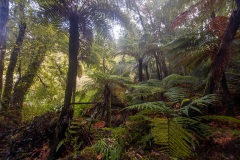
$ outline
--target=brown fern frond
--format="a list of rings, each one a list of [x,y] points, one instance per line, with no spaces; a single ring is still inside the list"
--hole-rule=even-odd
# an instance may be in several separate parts
[[[212,31],[214,34],[215,35],[219,37],[220,38],[222,38],[223,35],[227,25],[229,21],[229,18],[225,16],[217,16],[219,17],[212,18],[212,19],[208,25],[207,24],[206,28],[208,31]]]
[[[217,6],[217,4],[222,3],[222,0],[202,0],[198,2],[191,6],[185,11],[179,14],[174,20],[171,26],[171,30],[172,30],[177,26],[181,25],[184,22],[199,15],[203,13],[206,13],[210,11],[214,11],[214,6]]]

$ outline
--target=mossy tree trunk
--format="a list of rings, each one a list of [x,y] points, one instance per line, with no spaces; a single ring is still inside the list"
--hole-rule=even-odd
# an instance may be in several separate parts
[[[21,112],[23,105],[24,98],[32,84],[39,68],[44,59],[44,55],[46,51],[46,48],[44,47],[39,47],[37,52],[33,54],[32,62],[30,63],[26,72],[20,79],[18,79],[14,86],[13,91],[9,105],[8,113],[10,120],[9,118],[10,125],[12,125],[16,127],[21,123]]]
[[[1,0],[0,5],[0,104],[1,102],[2,93],[3,81],[3,76],[4,64],[4,60],[6,51],[6,47],[7,31],[6,33],[8,19],[9,15],[9,0]]]
[[[72,13],[69,18],[70,26],[69,32],[70,36],[69,39],[69,61],[67,77],[67,81],[65,93],[64,104],[61,113],[59,117],[57,126],[55,130],[55,133],[53,142],[48,159],[51,160],[56,159],[57,153],[56,155],[56,150],[58,145],[61,140],[65,138],[65,133],[73,116],[73,109],[71,105],[71,100],[73,92],[73,90],[76,85],[76,80],[78,63],[78,59],[77,59],[79,48],[79,32],[78,27],[79,21],[78,16],[76,13]]]
[[[19,14],[21,19],[20,20],[18,36],[17,37],[16,42],[10,56],[10,60],[6,73],[5,84],[3,92],[2,101],[2,108],[5,112],[8,109],[11,95],[13,87],[13,77],[14,71],[16,67],[17,60],[20,53],[20,49],[22,46],[23,41],[25,36],[26,28],[26,23],[24,19],[24,4],[19,4],[20,11]]]

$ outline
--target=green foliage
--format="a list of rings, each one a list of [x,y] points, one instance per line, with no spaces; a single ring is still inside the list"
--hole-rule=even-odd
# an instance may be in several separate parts
[[[209,94],[198,98],[193,101],[189,100],[190,99],[183,100],[181,105],[183,108],[181,110],[184,114],[188,116],[190,114],[188,113],[189,109],[190,109],[194,110],[198,112],[204,111],[204,108],[206,112],[206,110],[209,104],[210,105],[211,105],[218,101],[218,98],[216,94]],[[188,100],[189,104],[185,106],[182,105],[187,102]]]
[[[183,88],[179,87],[173,87],[169,88],[163,95],[167,98],[167,100],[174,103],[179,102],[183,99],[187,97],[189,97],[188,89]]]
[[[143,83],[139,83],[141,84],[135,85],[132,86],[133,90],[131,94],[129,95],[134,98],[139,98],[140,100],[140,97],[148,98],[149,97],[156,97],[163,92],[164,92],[164,89],[159,86],[153,86]]]
[[[232,122],[238,124],[240,124],[240,120],[236,118],[227,116],[217,115],[205,115],[207,116],[202,116],[198,118],[200,119],[211,120],[215,120],[225,122]]]
[[[177,118],[173,119],[161,118],[156,118],[151,120],[151,127],[152,125],[151,133],[153,137],[155,143],[159,145],[161,150],[169,154],[170,156],[180,158],[186,158],[191,157],[192,153],[191,145],[192,143],[192,135],[188,131],[184,129],[182,125],[178,123],[178,119]]]
[[[175,103],[175,102],[179,102],[186,98],[193,96],[194,94],[195,89],[197,93],[197,91],[201,85],[202,84],[196,77],[188,76],[183,76],[176,74],[172,74],[162,80],[162,81],[154,79],[151,79],[147,81],[141,82],[140,84],[136,85],[132,85],[132,92],[128,94],[133,99],[139,99],[144,98],[144,100],[149,101],[160,101],[164,100]]]
[[[137,104],[126,107],[125,109],[130,110],[136,110],[141,111],[143,111],[139,113],[143,114],[151,114],[149,113],[161,114],[167,116],[171,116],[176,115],[176,111],[175,111],[168,106],[165,102],[161,101],[156,101],[158,102],[149,102]]]
[[[103,159],[108,160],[119,160],[120,158],[121,151],[121,147],[117,141],[115,140],[117,139],[111,138],[105,138],[103,139],[98,141],[95,145],[95,147],[98,153],[103,155]]]
[[[176,74],[172,74],[162,80],[162,82],[161,82],[164,87],[166,88],[170,88],[175,86],[188,85],[192,87],[194,87],[197,83],[198,85],[199,81],[196,77],[188,76],[184,76]]]

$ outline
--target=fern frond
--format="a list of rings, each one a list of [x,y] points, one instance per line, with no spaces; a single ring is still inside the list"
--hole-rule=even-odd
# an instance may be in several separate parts
[[[217,115],[205,115],[207,116],[202,116],[198,118],[200,119],[211,120],[215,120],[227,122],[233,122],[237,124],[240,124],[240,120],[236,118],[227,116]]]
[[[141,85],[134,85],[133,87],[133,91],[131,95],[134,97],[141,97],[141,96],[143,97],[152,96],[156,94],[158,94],[164,92],[164,89],[156,86],[151,86],[143,84],[139,84]]]
[[[175,102],[173,103],[179,102],[185,98],[188,97],[187,90],[183,88],[177,87],[173,87],[169,89],[163,94],[164,96],[165,97],[166,97],[168,101]]]
[[[150,102],[138,104],[132,105],[125,108],[125,109],[130,110],[140,110],[138,111],[145,110],[167,110],[168,108],[165,104],[164,102],[160,101],[156,102]]]
[[[196,110],[194,111],[201,112],[201,109],[203,109],[203,107],[207,107],[207,106],[212,104],[218,101],[217,95],[215,94],[210,94],[206,95],[202,97],[196,99],[186,106],[181,109],[182,112],[188,116],[189,115],[188,113],[189,109]]]
[[[163,84],[164,88],[168,88],[178,85],[188,84],[193,86],[198,83],[198,79],[196,77],[188,76],[182,76],[177,74],[174,74],[170,75],[162,80],[162,86]]]
[[[182,158],[183,159],[191,156],[192,154],[191,145],[193,136],[187,131],[183,128],[181,124],[177,123],[177,120],[173,119],[161,118],[154,118],[156,119],[152,119],[152,123],[151,125],[152,127],[151,132],[154,139],[154,143],[155,143],[161,146],[160,149],[171,156],[178,158]]]

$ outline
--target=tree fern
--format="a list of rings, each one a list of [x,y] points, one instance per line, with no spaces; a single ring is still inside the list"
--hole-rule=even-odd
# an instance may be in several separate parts
[[[162,84],[164,87],[165,88],[169,88],[175,86],[181,85],[188,84],[191,86],[194,86],[199,83],[199,81],[196,77],[190,76],[183,76],[176,74],[172,74],[162,80]]]
[[[184,159],[190,157],[192,154],[191,146],[192,140],[192,135],[182,127],[182,125],[177,122],[177,119],[157,118],[153,119],[152,122],[151,127],[152,125],[151,133],[154,139],[154,143],[159,145],[161,150],[166,153],[173,157],[180,158]]]
[[[150,96],[154,96],[156,95],[164,92],[164,89],[158,86],[159,87],[155,86],[151,86],[144,84],[140,84],[132,86],[133,90],[130,96],[132,96],[134,98],[146,97]]]
[[[206,108],[207,106],[213,104],[213,103],[218,101],[217,95],[215,94],[210,94],[206,95],[202,97],[196,99],[187,105],[182,108],[181,111],[188,116],[189,116],[189,109],[196,110],[194,111],[201,112],[204,108],[204,107]],[[182,104],[180,105],[183,105],[183,101]]]
[[[168,101],[175,102],[173,103],[179,102],[185,98],[189,96],[190,95],[186,93],[188,92],[186,89],[178,87],[173,87],[169,89],[164,93],[164,95],[167,99]]]

